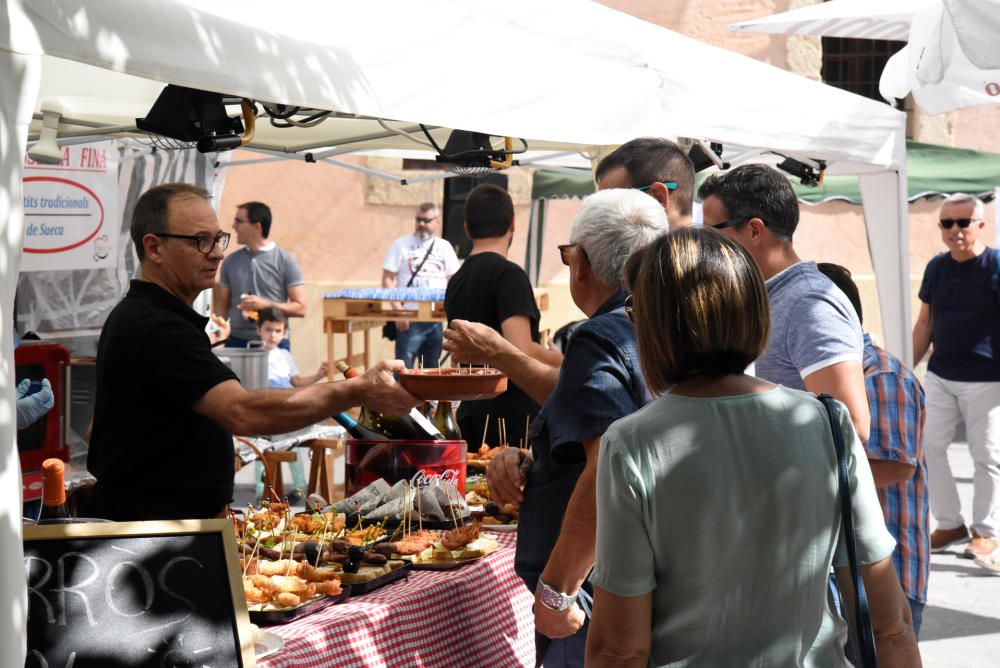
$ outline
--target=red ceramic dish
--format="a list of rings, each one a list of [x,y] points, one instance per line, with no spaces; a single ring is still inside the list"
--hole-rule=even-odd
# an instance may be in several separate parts
[[[506,391],[508,382],[507,376],[498,370],[490,368],[459,368],[448,367],[437,369],[410,369],[399,373],[399,381],[404,388],[416,397],[426,400],[435,400],[462,401],[494,398]]]

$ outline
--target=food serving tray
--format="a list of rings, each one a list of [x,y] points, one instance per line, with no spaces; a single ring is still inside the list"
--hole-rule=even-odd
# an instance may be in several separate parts
[[[511,524],[482,524],[481,527],[484,530],[499,532],[517,532],[518,525],[516,522]]]
[[[402,520],[397,518],[390,518],[385,520],[384,525],[381,519],[372,519],[362,516],[360,520],[361,527],[369,527],[379,525],[383,526],[387,533],[392,535],[393,531],[402,524]],[[443,521],[425,520],[421,524],[424,529],[435,530],[445,530],[455,528],[455,523],[450,519]],[[358,514],[351,514],[346,516],[346,526],[350,528],[357,526],[359,519]],[[410,520],[409,525],[410,530],[419,528],[421,523],[416,520]],[[459,519],[461,524],[465,525],[471,523],[472,519],[471,515]]]
[[[351,596],[356,596],[364,594],[401,579],[408,577],[409,572],[413,566],[412,561],[400,567],[369,581],[361,583],[355,583],[350,585],[350,592]]]
[[[426,400],[442,400],[455,401],[478,400],[495,398],[507,390],[508,380],[505,374],[493,368],[465,368],[443,367],[445,368],[409,369],[399,373],[399,382],[408,391],[416,397]]]
[[[343,601],[352,594],[352,585],[342,585],[342,590],[340,594],[319,598],[291,608],[268,610],[248,610],[250,621],[258,625],[271,625],[287,623]]]
[[[412,570],[439,571],[450,570],[459,568],[467,564],[482,560],[482,556],[456,560],[440,561],[413,562]]]

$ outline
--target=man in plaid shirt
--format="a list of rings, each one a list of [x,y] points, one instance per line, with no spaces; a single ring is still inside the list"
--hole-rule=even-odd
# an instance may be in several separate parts
[[[898,542],[893,555],[894,566],[912,611],[914,630],[919,635],[922,613],[925,604],[930,561],[929,524],[929,509],[926,485],[926,464],[922,441],[925,412],[924,391],[914,374],[895,357],[872,343],[870,335],[866,333],[864,337],[863,369],[871,416],[871,430],[865,447],[873,472],[888,530]],[[817,267],[846,294],[863,322],[859,291],[847,269],[838,265],[823,263]]]

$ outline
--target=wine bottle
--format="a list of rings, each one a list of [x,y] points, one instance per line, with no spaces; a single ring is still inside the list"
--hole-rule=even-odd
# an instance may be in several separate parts
[[[435,426],[444,436],[446,440],[462,440],[462,435],[455,416],[452,401],[440,400],[433,420]]]
[[[339,423],[355,438],[361,440],[389,440],[387,435],[380,433],[362,425],[346,413],[340,412],[332,417]]]
[[[42,478],[43,490],[42,503],[37,519],[38,523],[54,520],[65,519],[71,517],[66,501],[64,471],[64,465],[62,461],[56,458],[50,458],[43,461],[42,466]]]
[[[362,404],[360,411],[358,421],[362,426],[379,432],[382,431],[377,424],[374,424],[373,417],[366,408]],[[358,370],[348,365],[345,361],[342,360],[337,362],[335,366],[343,375],[347,379],[355,378],[361,375]]]
[[[433,423],[416,408],[412,408],[407,415],[396,416],[363,409],[361,424],[372,431],[379,432],[393,439],[418,440],[444,440],[444,435],[435,427]],[[346,377],[350,378],[360,375],[358,371],[350,367],[344,362],[338,362],[337,367]]]

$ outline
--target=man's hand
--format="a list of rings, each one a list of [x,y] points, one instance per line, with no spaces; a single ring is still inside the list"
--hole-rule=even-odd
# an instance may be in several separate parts
[[[530,454],[518,448],[509,447],[502,450],[489,464],[487,470],[487,477],[492,500],[499,506],[509,503],[519,505],[523,499],[523,494],[521,490],[533,465],[533,459]]]
[[[329,366],[327,361],[323,361],[320,366],[317,372],[317,376],[323,377],[327,376],[329,372]]]
[[[505,339],[493,329],[485,325],[462,320],[453,320],[448,328],[443,333],[443,349],[450,353],[453,361],[461,363],[492,363],[501,347],[505,343]]]
[[[395,379],[393,374],[405,370],[405,364],[400,360],[386,360],[380,362],[359,377],[359,403],[380,412],[396,415],[404,415],[421,401],[404,389]]]
[[[581,628],[585,620],[585,616],[581,608],[576,604],[564,611],[553,611],[540,603],[540,592],[536,591],[535,595],[534,614],[536,631],[550,638],[563,638],[573,635]]]
[[[396,321],[396,328],[398,332],[405,332],[409,330],[410,325],[409,321]]]
[[[258,311],[273,306],[273,302],[256,295],[250,294],[243,294],[241,300],[240,309],[246,311]]]

